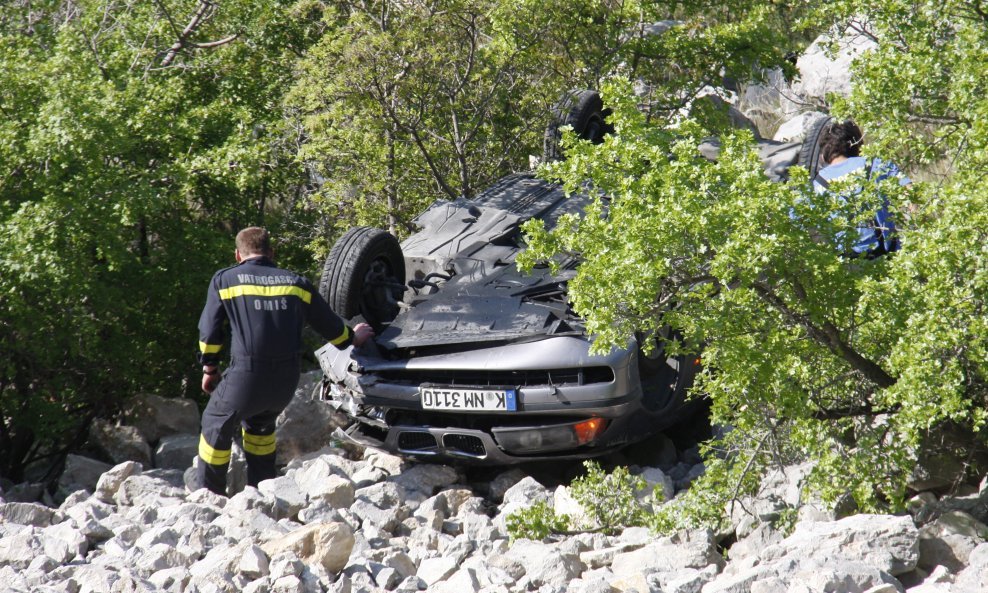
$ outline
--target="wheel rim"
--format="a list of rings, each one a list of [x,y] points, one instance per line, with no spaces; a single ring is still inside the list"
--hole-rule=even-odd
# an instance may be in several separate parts
[[[394,271],[390,262],[384,257],[378,257],[371,262],[363,279],[362,306],[366,308],[365,317],[376,322],[384,322],[391,321],[396,316],[398,308],[398,299],[395,294],[396,286],[402,283],[394,277]]]

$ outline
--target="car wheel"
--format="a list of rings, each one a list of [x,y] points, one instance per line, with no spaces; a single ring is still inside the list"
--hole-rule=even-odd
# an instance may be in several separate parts
[[[667,413],[681,406],[685,400],[687,391],[692,385],[698,366],[694,355],[670,356],[666,353],[663,340],[654,336],[650,338],[639,338],[655,340],[650,354],[645,354],[642,348],[638,348],[638,358],[639,374],[643,391],[642,404],[649,411]]]
[[[560,143],[562,136],[561,127],[570,125],[578,136],[595,144],[601,143],[606,135],[614,132],[614,128],[604,120],[610,113],[610,109],[604,109],[602,99],[597,91],[589,90],[573,90],[564,94],[552,110],[552,118],[544,135],[543,160],[547,162],[564,159]]]
[[[320,293],[338,315],[347,320],[360,316],[378,332],[397,315],[399,308],[398,304],[404,293],[405,264],[400,245],[395,237],[383,230],[371,227],[357,227],[348,231],[335,244],[325,262],[319,288]]]
[[[805,167],[809,172],[810,180],[814,179],[819,171],[825,164],[821,162],[821,154],[820,139],[827,127],[834,121],[832,117],[827,116],[818,118],[811,123],[805,135],[797,163]]]

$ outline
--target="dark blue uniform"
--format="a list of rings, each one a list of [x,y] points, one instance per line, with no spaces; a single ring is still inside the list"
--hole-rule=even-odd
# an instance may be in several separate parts
[[[303,326],[307,322],[329,342],[341,349],[351,345],[352,332],[332,310],[307,279],[293,272],[278,268],[268,257],[256,257],[217,272],[212,278],[199,324],[199,361],[205,365],[217,365],[228,331],[230,335],[231,362],[203,412],[199,453],[201,482],[212,491],[224,494],[234,432],[242,426],[249,485],[255,486],[262,480],[275,477],[275,420],[291,400],[299,381]]]

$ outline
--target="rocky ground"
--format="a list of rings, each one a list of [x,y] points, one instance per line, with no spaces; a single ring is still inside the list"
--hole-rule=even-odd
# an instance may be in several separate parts
[[[195,454],[179,454],[168,444],[190,441],[192,416],[186,403],[142,397],[144,425],[99,432],[133,437],[125,444],[116,441],[116,455],[149,455],[148,464],[128,460],[111,467],[75,459],[62,479],[61,504],[17,501],[33,493],[29,486],[9,488],[0,504],[0,592],[277,592],[282,593],[424,591],[457,593],[574,592],[755,593],[812,592],[927,593],[988,591],[987,492],[973,490],[966,496],[940,500],[928,492],[914,498],[910,516],[856,515],[842,518],[803,499],[800,483],[808,468],[798,465],[769,477],[757,498],[739,501],[732,513],[732,528],[724,533],[693,531],[660,538],[643,528],[630,528],[615,536],[584,532],[552,541],[509,540],[504,521],[509,514],[543,499],[572,514],[574,501],[558,475],[532,468],[474,472],[444,465],[416,464],[382,452],[326,447],[305,430],[321,422],[312,416],[319,407],[302,391],[280,424],[287,445],[307,441],[321,448],[288,461],[283,476],[250,489],[231,482],[237,493],[228,498],[188,488],[185,469]],[[683,490],[702,469],[694,449],[676,450],[669,439],[650,443],[653,466],[633,468],[671,496]],[[787,537],[772,526],[782,509],[797,509],[795,528]],[[156,437],[154,450],[143,435]]]

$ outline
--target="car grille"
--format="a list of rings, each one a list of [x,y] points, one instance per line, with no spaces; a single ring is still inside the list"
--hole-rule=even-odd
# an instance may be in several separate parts
[[[473,456],[482,456],[486,455],[486,449],[481,439],[475,436],[458,434],[448,434],[443,436],[443,444],[445,448],[466,453]]]
[[[407,451],[437,449],[437,440],[432,434],[425,432],[410,432],[406,431],[399,434],[398,439],[398,448]]]
[[[550,385],[583,385],[595,383],[609,383],[615,380],[611,367],[601,366],[597,367],[517,371],[452,370],[446,369],[407,369],[376,372],[382,380],[392,383],[416,385],[427,383],[468,386],[499,386],[522,387]]]

